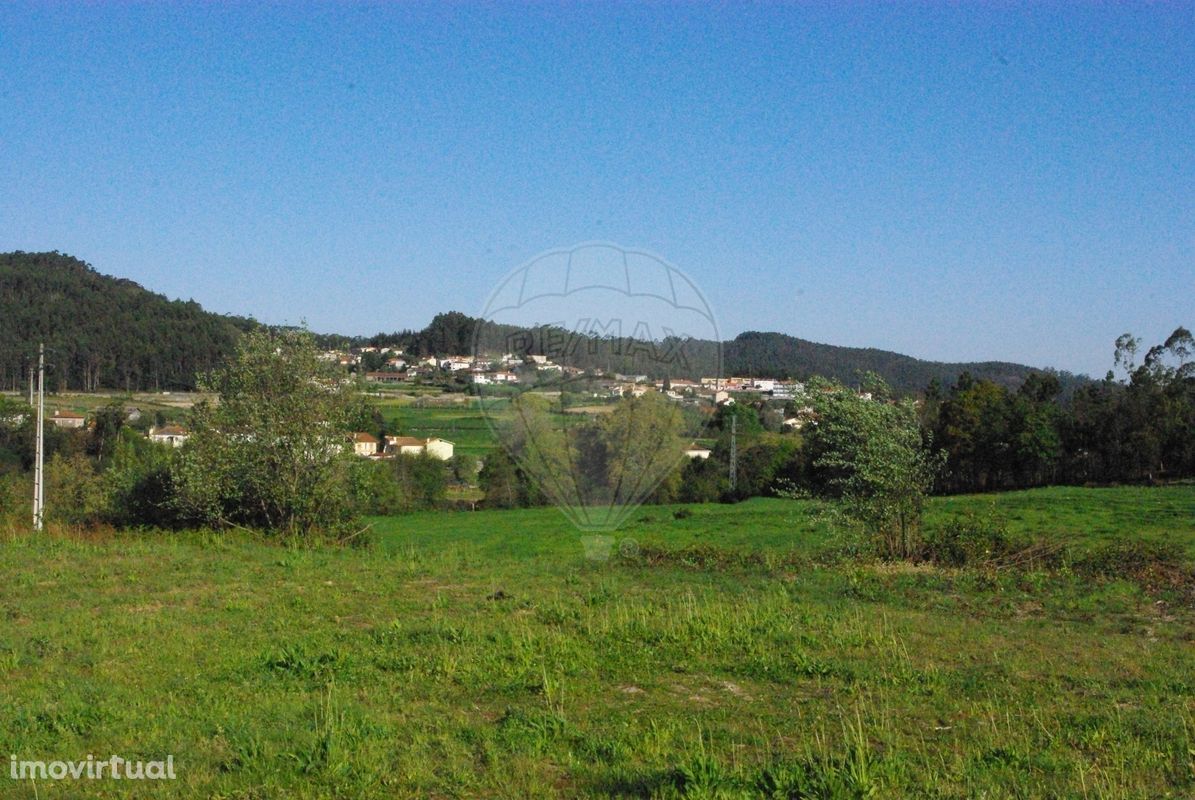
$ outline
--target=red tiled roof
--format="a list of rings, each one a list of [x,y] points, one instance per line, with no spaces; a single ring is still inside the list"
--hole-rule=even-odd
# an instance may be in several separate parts
[[[189,435],[188,431],[180,426],[176,425],[166,425],[152,430],[152,435],[184,436]]]
[[[426,440],[420,438],[407,436],[387,436],[387,444],[395,447],[410,446],[422,447],[426,445]]]

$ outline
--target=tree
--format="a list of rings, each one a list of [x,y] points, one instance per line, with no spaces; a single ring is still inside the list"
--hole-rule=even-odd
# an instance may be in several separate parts
[[[425,453],[417,455],[400,455],[391,461],[394,476],[404,501],[404,510],[431,510],[444,506],[447,483],[445,473],[447,468],[443,462]]]
[[[543,504],[544,499],[542,494],[521,469],[511,455],[502,449],[496,449],[486,456],[478,477],[480,487],[485,494],[484,505],[493,508],[510,508]]]
[[[343,535],[356,520],[348,479],[348,432],[355,410],[349,382],[336,368],[320,360],[312,336],[305,331],[259,332],[244,334],[233,357],[221,368],[204,377],[201,385],[218,396],[217,404],[201,403],[193,409],[190,421],[192,435],[180,453],[173,474],[181,509],[197,521],[216,526],[240,525],[290,536]]]
[[[93,418],[94,422],[87,450],[88,455],[96,457],[100,462],[111,456],[119,440],[121,430],[124,426],[127,416],[122,401],[114,400],[94,412]]]
[[[881,554],[890,558],[908,558],[914,554],[919,536],[923,505],[942,462],[941,457],[924,448],[915,405],[909,401],[894,403],[863,399],[854,392],[835,384],[819,386],[813,393],[818,422],[809,433],[807,441],[813,455],[813,466],[820,479],[823,492],[839,498],[844,516],[867,533]]]

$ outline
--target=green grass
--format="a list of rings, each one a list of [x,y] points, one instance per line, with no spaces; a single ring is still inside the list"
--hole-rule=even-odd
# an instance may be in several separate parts
[[[439,797],[1191,797],[1195,792],[1195,610],[1125,580],[1083,578],[1075,572],[991,572],[837,560],[842,542],[813,504],[758,499],[736,506],[644,507],[614,539],[611,559],[587,560],[581,537],[555,509],[420,515],[375,520],[369,549],[287,549],[235,535],[120,536],[102,541],[19,538],[0,547],[0,752],[44,760],[110,756],[150,759],[174,753],[179,779],[171,784],[38,782],[37,797],[342,798]],[[1065,489],[935,500],[928,514],[933,525],[966,511],[999,516],[1014,534],[1066,538],[1079,553],[1113,539],[1195,543],[1195,487],[1163,489]],[[0,777],[0,797],[34,797],[34,787]]]
[[[508,401],[500,398],[480,399],[463,395],[445,395],[434,399],[418,400],[411,398],[373,400],[390,427],[404,435],[424,438],[437,437],[454,442],[456,453],[484,456],[499,445],[494,432],[494,423],[501,424],[503,411],[508,407]],[[552,415],[562,425],[577,425],[585,422],[585,416],[577,414]],[[480,402],[485,402],[487,411],[483,411]]]
[[[420,403],[408,399],[375,401],[388,425],[403,435],[425,438],[437,437],[454,442],[456,453],[476,455],[484,455],[497,446],[492,430],[476,398],[462,397],[438,405],[431,400]]]

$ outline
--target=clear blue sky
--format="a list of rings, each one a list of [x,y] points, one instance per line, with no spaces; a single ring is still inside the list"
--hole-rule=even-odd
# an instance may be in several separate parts
[[[421,326],[439,309],[476,313],[500,276],[543,250],[599,239],[657,252],[687,272],[705,291],[724,331],[777,330],[824,342],[883,347],[937,360],[1005,359],[1102,375],[1110,365],[1113,339],[1128,329],[1155,342],[1195,315],[1195,4],[1131,8],[776,6],[731,9],[673,6],[322,5],[251,6],[44,3],[0,6],[0,249],[64,251],[173,297],[194,298],[210,309],[354,334]]]

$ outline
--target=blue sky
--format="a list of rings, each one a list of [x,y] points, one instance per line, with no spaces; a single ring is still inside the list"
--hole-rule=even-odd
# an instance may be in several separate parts
[[[1174,3],[1146,7],[810,5],[716,8],[695,5],[224,5],[48,4],[0,6],[0,249],[60,250],[173,297],[194,298],[210,309],[355,334],[422,326],[440,309],[477,313],[502,275],[544,250],[598,239],[656,252],[687,272],[705,292],[725,334],[774,329],[822,342],[885,348],[941,360],[1003,359],[1102,375],[1111,365],[1112,341],[1128,329],[1154,342],[1195,316],[1195,5]]]

